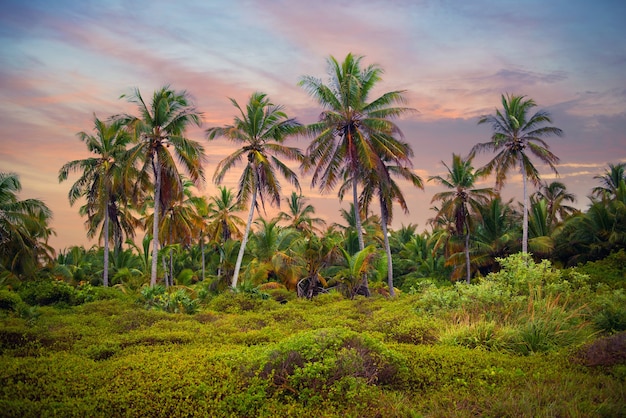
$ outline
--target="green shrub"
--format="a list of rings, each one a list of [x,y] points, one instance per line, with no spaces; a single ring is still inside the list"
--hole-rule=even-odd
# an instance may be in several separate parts
[[[626,331],[626,293],[623,289],[611,290],[607,289],[604,285],[600,285],[596,297],[592,303],[594,313],[592,319],[597,328],[601,331],[610,333]]]
[[[97,361],[101,360],[105,360],[111,357],[117,353],[120,349],[120,344],[113,342],[104,342],[89,347],[86,351],[86,355],[90,358]]]
[[[286,340],[269,349],[263,357],[254,374],[258,374],[261,378],[271,380],[271,393],[294,398],[306,403],[316,403],[328,398],[330,388],[356,379],[363,384],[393,387],[399,386],[406,373],[403,358],[372,338],[342,328],[327,328],[302,333]]]
[[[269,300],[269,296],[267,293],[249,292],[237,292],[227,291],[209,300],[206,307],[219,312],[237,313],[248,312],[255,312],[264,309],[268,309],[277,303],[273,300]]]
[[[65,282],[56,280],[37,280],[39,281],[30,282],[20,288],[19,293],[22,299],[27,303],[31,305],[38,305],[42,306],[53,305],[73,305],[77,304],[77,293],[75,288]]]
[[[171,313],[180,313],[193,314],[197,312],[199,307],[199,301],[191,294],[192,290],[188,288],[176,287],[171,287],[167,289],[162,284],[150,287],[144,287],[141,291],[141,296],[145,307],[162,310]]]
[[[604,259],[587,263],[577,266],[571,270],[588,275],[591,278],[590,283],[594,285],[601,283],[605,284],[614,289],[626,289],[626,251],[622,250],[613,253]]]
[[[82,283],[76,287],[76,294],[75,299],[78,304],[82,304],[101,300],[120,299],[124,299],[127,297],[119,288],[111,287],[93,286],[88,283]]]
[[[16,292],[8,290],[0,289],[0,311],[4,311],[13,312],[17,311],[19,306],[23,303],[21,297]]]

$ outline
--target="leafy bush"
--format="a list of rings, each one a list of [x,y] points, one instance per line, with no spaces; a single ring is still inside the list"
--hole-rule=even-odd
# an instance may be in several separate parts
[[[232,313],[255,312],[263,309],[267,309],[275,303],[273,300],[269,300],[269,294],[262,292],[256,291],[243,292],[227,291],[209,300],[207,307],[216,311]]]
[[[286,340],[271,348],[263,358],[258,366],[258,374],[261,378],[271,380],[271,393],[295,398],[305,403],[318,403],[329,397],[332,391],[349,382],[360,382],[365,384],[394,387],[400,385],[406,372],[403,358],[372,338],[348,330],[337,328],[328,328],[306,332]]]
[[[22,299],[27,303],[31,305],[38,305],[42,306],[53,305],[74,305],[78,303],[76,289],[70,285],[62,281],[54,280],[38,280],[26,284],[19,289],[19,293]]]
[[[626,331],[626,293],[623,289],[611,290],[604,285],[600,285],[598,289],[596,298],[593,300],[592,305],[594,313],[592,320],[599,330],[610,333]]]
[[[590,283],[595,284],[603,283],[614,289],[626,289],[626,252],[622,249],[618,252],[614,252],[604,259],[592,262],[588,262],[583,265],[579,265],[571,270],[588,275],[591,278]]]
[[[13,291],[5,290],[0,290],[0,311],[6,311],[13,312],[17,311],[19,306],[23,303],[21,298],[18,294]]]
[[[173,287],[167,289],[162,285],[157,285],[152,287],[144,287],[141,292],[141,296],[143,300],[145,307],[162,310],[171,313],[184,313],[191,314],[196,313],[199,307],[199,301],[190,294],[191,290],[187,288]]]

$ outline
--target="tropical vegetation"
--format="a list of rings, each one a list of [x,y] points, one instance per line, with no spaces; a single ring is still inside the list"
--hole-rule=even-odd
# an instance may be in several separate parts
[[[77,134],[89,155],[62,165],[58,181],[72,180],[67,199],[85,219],[86,235],[98,239],[92,247],[72,246],[56,251],[48,245],[52,213],[42,200],[22,198],[19,175],[0,171],[0,405],[7,416],[410,416],[622,416],[626,373],[626,162],[608,163],[582,210],[564,182],[543,180],[530,158],[535,156],[555,171],[559,158],[550,151],[544,138],[562,134],[544,110],[529,114],[536,104],[525,96],[502,95],[503,109],[478,121],[493,127],[492,141],[472,147],[466,155],[457,153],[428,179],[441,189],[432,196],[433,216],[421,231],[416,223],[393,228],[394,204],[407,211],[409,190],[424,186],[413,165],[413,151],[401,133],[399,117],[414,111],[406,106],[404,90],[369,97],[380,86],[382,69],[350,54],[342,62],[329,57],[330,82],[306,75],[299,81],[323,109],[320,119],[304,126],[263,93],[253,92],[244,106],[230,99],[237,112],[231,124],[205,129],[206,141],[225,139],[238,147],[209,168],[203,145],[189,133],[203,118],[186,91],[160,87],[146,103],[137,89],[128,97],[138,113],[93,119],[93,130]],[[306,175],[323,193],[336,189],[339,200],[348,192],[353,199],[332,219],[322,219],[299,187]],[[522,203],[501,196],[507,174],[516,166],[521,170],[525,188]],[[217,192],[212,195],[201,188],[205,170],[213,168]],[[484,167],[473,167],[478,151],[497,153]],[[236,188],[226,187],[226,175],[241,168]],[[303,150],[288,141],[307,140]],[[526,190],[526,177],[534,190]]]

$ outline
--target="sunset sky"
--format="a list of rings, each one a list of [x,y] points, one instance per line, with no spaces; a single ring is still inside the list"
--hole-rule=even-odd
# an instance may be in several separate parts
[[[503,93],[524,94],[551,113],[554,125],[564,130],[565,137],[547,139],[552,151],[560,157],[559,178],[578,198],[577,207],[587,208],[587,196],[608,164],[626,161],[626,5],[623,0],[489,0],[463,1],[436,0],[194,1],[143,1],[0,0],[0,171],[18,173],[24,187],[20,198],[41,198],[53,210],[56,235],[50,242],[57,250],[76,244],[90,246],[77,207],[70,207],[66,194],[77,175],[59,185],[58,170],[65,162],[90,156],[75,133],[92,130],[94,112],[100,119],[135,109],[119,97],[137,87],[146,98],[164,84],[190,93],[203,116],[203,127],[189,131],[188,136],[203,143],[207,150],[206,184],[200,192],[210,197],[217,189],[211,180],[217,162],[233,150],[226,141],[205,141],[204,129],[232,122],[235,111],[228,98],[244,103],[253,91],[262,91],[305,124],[316,119],[322,109],[296,84],[303,74],[325,79],[329,54],[340,60],[349,52],[364,56],[363,64],[379,64],[385,71],[377,92],[404,89],[410,105],[420,112],[397,122],[415,151],[414,168],[422,178],[443,173],[442,160],[449,164],[453,152],[465,155],[475,143],[488,141],[491,129],[476,123],[480,115],[494,113]],[[428,182],[424,191],[403,187],[412,212],[406,216],[396,207],[393,228],[412,222],[422,231],[432,213],[430,199],[440,189]],[[303,193],[329,223],[340,222],[336,192],[322,195],[309,187],[311,177],[302,175]],[[520,176],[511,176],[503,195],[521,200]],[[224,185],[234,187],[242,167],[236,167]],[[549,170],[537,163],[545,181],[555,178]],[[306,149],[307,140],[300,139],[289,143]],[[482,154],[473,165],[482,165],[491,156]],[[292,190],[283,182],[285,196]]]

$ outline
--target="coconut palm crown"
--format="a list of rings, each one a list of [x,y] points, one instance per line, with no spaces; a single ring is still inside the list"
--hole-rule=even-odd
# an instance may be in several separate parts
[[[518,166],[522,175],[524,200],[522,251],[527,253],[528,237],[528,196],[526,188],[527,178],[536,186],[540,186],[540,176],[538,171],[531,161],[531,155],[548,165],[558,175],[556,165],[559,161],[558,157],[550,151],[548,145],[543,138],[551,136],[563,136],[563,131],[557,127],[544,125],[553,122],[547,111],[541,110],[531,114],[532,109],[537,106],[535,101],[524,96],[510,95],[501,95],[503,110],[497,109],[495,115],[484,115],[479,119],[478,124],[488,124],[492,126],[493,133],[489,142],[476,144],[472,149],[470,155],[484,151],[497,153],[484,167],[488,173],[495,170],[496,178],[496,191],[500,190],[504,184],[508,172]]]

